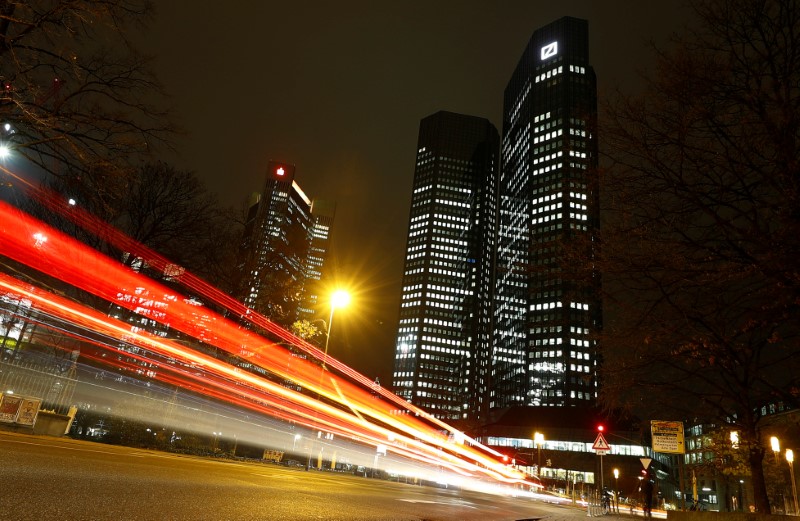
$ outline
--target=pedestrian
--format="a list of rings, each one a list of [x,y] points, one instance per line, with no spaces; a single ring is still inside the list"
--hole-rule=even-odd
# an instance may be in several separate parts
[[[644,497],[644,516],[647,518],[652,518],[651,509],[652,511],[653,495],[653,482],[650,475],[649,476],[649,472],[642,486],[642,490]]]

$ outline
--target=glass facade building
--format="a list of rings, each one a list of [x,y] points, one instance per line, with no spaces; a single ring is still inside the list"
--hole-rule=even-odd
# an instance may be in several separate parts
[[[240,298],[244,304],[287,326],[297,319],[313,317],[318,298],[315,284],[320,278],[329,247],[330,234],[335,208],[333,204],[309,199],[295,180],[295,167],[289,164],[270,161],[263,192],[254,198],[249,208],[240,251],[240,268],[242,276]]]
[[[492,335],[493,278],[497,200],[499,136],[496,128],[486,119],[447,112],[439,112],[422,120],[420,125],[407,242],[393,380],[395,393],[437,417],[449,420],[476,418],[486,406]]]
[[[494,351],[492,355],[490,408],[501,408],[518,405],[557,406],[591,404],[597,395],[595,334],[601,326],[599,275],[582,265],[592,263],[599,223],[598,193],[593,174],[597,166],[596,119],[596,79],[589,61],[588,22],[566,16],[534,32],[504,92],[499,213]]]

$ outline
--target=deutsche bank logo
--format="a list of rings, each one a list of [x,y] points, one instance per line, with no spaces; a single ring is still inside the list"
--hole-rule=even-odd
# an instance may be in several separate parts
[[[558,52],[558,42],[553,42],[547,45],[546,45],[541,48],[541,60],[545,60],[551,57],[556,55]]]

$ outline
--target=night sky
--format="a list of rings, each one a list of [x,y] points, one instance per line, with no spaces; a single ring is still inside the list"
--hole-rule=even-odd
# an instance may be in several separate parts
[[[179,168],[196,171],[224,203],[238,207],[250,193],[261,190],[269,158],[296,164],[296,181],[310,197],[337,201],[331,262],[340,281],[354,293],[354,306],[336,313],[330,347],[331,354],[387,386],[390,380],[419,119],[442,109],[487,118],[502,131],[502,92],[533,31],[565,15],[589,19],[591,62],[597,74],[600,103],[616,88],[632,93],[642,86],[637,73],[647,69],[652,59],[650,41],[662,48],[690,17],[682,3],[633,0],[542,1],[434,0],[313,2],[172,0],[158,3],[155,23],[147,33],[143,50],[156,56],[156,72],[172,98],[178,122],[188,133],[177,142],[177,157],[162,157]]]

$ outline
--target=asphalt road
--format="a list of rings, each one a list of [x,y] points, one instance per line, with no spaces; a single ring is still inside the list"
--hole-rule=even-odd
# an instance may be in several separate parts
[[[585,511],[527,499],[418,486],[336,473],[313,471],[267,464],[207,459],[58,438],[0,432],[0,519],[9,521],[86,520],[188,520],[299,520],[476,521],[543,519],[557,521],[587,517]]]

